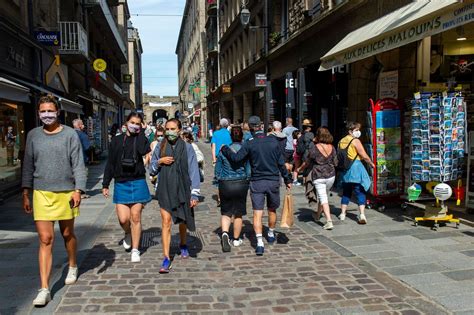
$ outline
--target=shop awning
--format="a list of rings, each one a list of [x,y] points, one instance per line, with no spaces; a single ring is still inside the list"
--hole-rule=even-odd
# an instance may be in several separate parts
[[[61,110],[76,114],[83,115],[84,114],[82,110],[82,105],[76,102],[63,98],[59,96],[55,96],[59,99]]]
[[[474,4],[471,0],[463,4],[456,0],[419,0],[409,4],[374,21],[350,33],[345,37],[325,55],[321,59],[321,64],[319,71],[328,70],[332,68],[357,61],[422,39],[428,36],[434,35],[470,22],[474,20]]]
[[[67,111],[73,113],[80,114],[84,114],[82,110],[82,105],[78,103],[58,95],[42,87],[29,82],[17,79],[14,79],[17,81],[29,87],[30,88],[34,89],[46,94],[50,94],[57,98],[60,104],[61,111],[62,110]]]
[[[20,102],[29,103],[30,101],[29,95],[30,89],[24,86],[7,79],[3,77],[0,77],[0,98]]]

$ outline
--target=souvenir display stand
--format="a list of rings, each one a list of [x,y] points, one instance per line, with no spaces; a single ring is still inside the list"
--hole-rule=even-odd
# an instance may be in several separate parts
[[[470,210],[471,212],[474,208],[474,131],[471,131],[469,134],[468,158],[467,178],[467,182],[466,205],[465,203],[466,208]]]
[[[399,202],[403,189],[402,135],[402,127],[401,122],[402,108],[396,99],[387,99],[378,100],[375,104],[371,98],[370,103],[371,109],[367,114],[368,134],[370,141],[366,148],[369,155],[372,154],[372,159],[376,167],[375,169],[369,169],[369,174],[372,179],[372,186],[370,192],[373,198],[369,198],[369,202],[368,206],[376,207],[380,210],[383,210],[387,201],[395,201]]]
[[[414,98],[411,102],[412,109],[411,134],[411,182],[427,182],[427,190],[433,193],[437,203],[432,206],[426,206],[424,216],[415,218],[415,225],[420,221],[433,221],[435,230],[438,226],[438,222],[451,222],[459,224],[459,220],[448,214],[444,201],[450,198],[452,194],[451,186],[443,183],[452,182],[457,182],[456,194],[462,190],[459,180],[462,176],[465,150],[466,130],[465,104],[463,98],[460,94],[442,95],[435,93],[416,93]],[[450,191],[447,198],[447,185]],[[439,200],[443,201],[440,206]],[[408,200],[412,202],[417,200]]]

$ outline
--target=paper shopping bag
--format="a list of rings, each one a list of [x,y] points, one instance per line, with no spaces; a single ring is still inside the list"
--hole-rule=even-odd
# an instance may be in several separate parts
[[[288,228],[292,226],[294,222],[293,202],[293,198],[291,193],[287,193],[284,200],[284,204],[280,226],[280,227],[284,228]]]

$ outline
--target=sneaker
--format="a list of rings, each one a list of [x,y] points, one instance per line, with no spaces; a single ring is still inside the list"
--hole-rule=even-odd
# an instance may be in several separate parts
[[[240,239],[234,239],[233,241],[233,245],[234,247],[238,247],[242,245],[243,244],[243,240],[239,238]]]
[[[43,288],[39,290],[38,289],[38,293],[36,297],[33,301],[33,305],[36,306],[44,306],[49,302],[51,301],[51,295],[49,289]]]
[[[346,214],[345,213],[341,213],[339,216],[339,219],[342,221],[344,221],[346,217]]]
[[[140,255],[140,251],[137,249],[132,249],[131,254],[131,262],[136,263],[137,263],[141,261]]]
[[[257,256],[263,256],[264,252],[264,246],[257,246],[255,252]]]
[[[367,220],[364,214],[360,214],[358,223],[361,224],[367,224]]]
[[[161,267],[159,271],[160,274],[166,274],[170,272],[171,266],[171,262],[168,257],[165,257],[162,263]]]
[[[131,247],[131,234],[129,233],[125,233],[124,240],[123,238],[122,244],[125,250],[129,250]]]
[[[276,241],[276,236],[275,234],[272,236],[267,236],[267,242],[269,245],[273,245]]]
[[[301,186],[302,184],[301,183],[297,181],[293,181],[292,185],[295,186]]]
[[[181,258],[185,259],[189,257],[190,256],[189,253],[187,246],[188,245],[180,245],[180,254]]]
[[[231,250],[230,242],[228,234],[224,232],[221,237],[221,241],[222,251],[225,252],[230,252]]]
[[[333,229],[333,225],[332,221],[327,221],[325,225],[324,224],[323,229],[327,230],[331,230]]]
[[[69,269],[65,280],[65,284],[68,285],[73,284],[77,281],[78,275],[78,268],[77,266],[75,267],[69,267]]]

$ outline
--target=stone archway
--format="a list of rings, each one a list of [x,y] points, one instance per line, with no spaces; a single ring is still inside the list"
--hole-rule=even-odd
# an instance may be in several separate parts
[[[152,120],[155,125],[157,121],[157,120],[161,118],[164,118],[168,120],[168,112],[166,110],[162,109],[158,109],[154,111],[153,110],[152,116]]]

